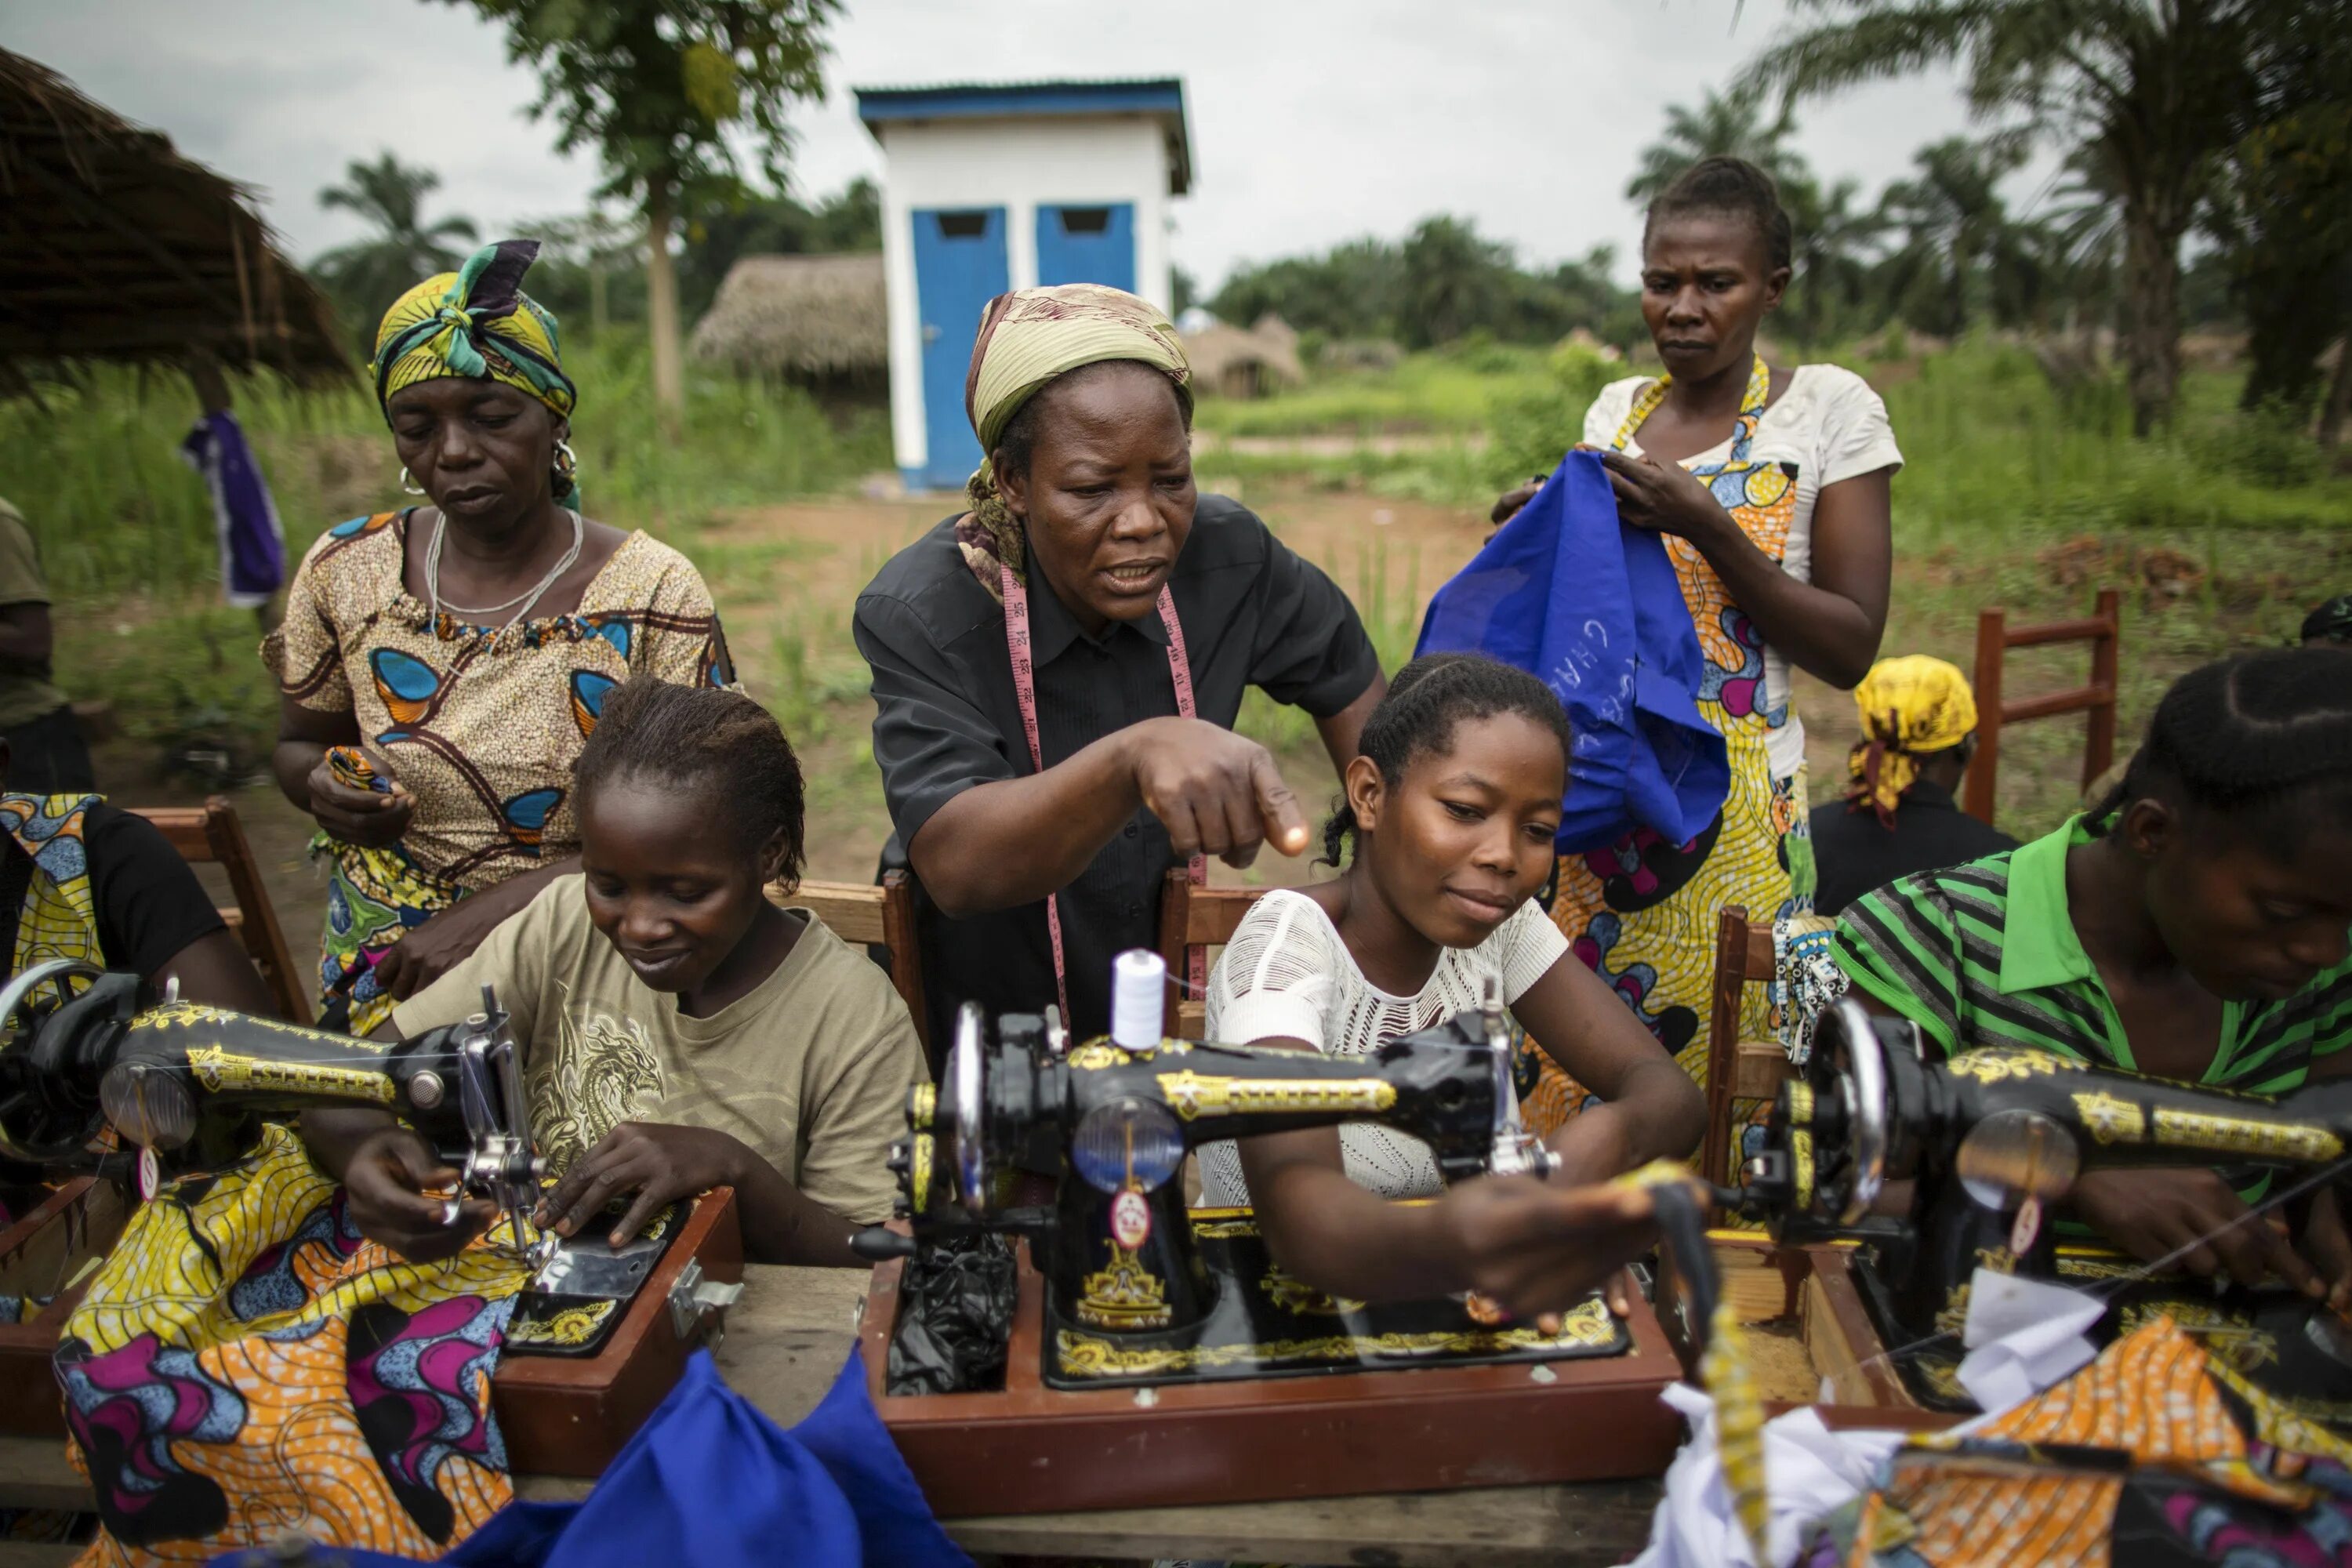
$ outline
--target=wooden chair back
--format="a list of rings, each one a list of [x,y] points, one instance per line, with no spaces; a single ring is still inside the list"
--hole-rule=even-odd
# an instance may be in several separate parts
[[[2100,590],[2091,616],[2030,626],[2010,627],[2000,607],[1980,612],[1975,656],[1974,693],[1979,711],[1978,745],[1966,779],[1964,809],[1990,826],[1993,823],[2001,734],[2003,726],[2079,711],[2086,715],[2082,788],[2086,793],[2110,765],[2115,743],[2120,630],[2120,595],[2116,589]],[[2082,687],[2011,702],[2003,694],[2003,661],[2008,649],[2077,642],[2091,644],[2090,681]]]
[[[235,903],[220,910],[223,919],[249,955],[268,988],[279,1014],[285,1020],[309,1026],[315,1019],[307,985],[308,972],[297,969],[235,806],[226,796],[213,795],[200,807],[143,808],[136,812],[155,826],[186,862],[219,864],[228,882]]]
[[[1742,1041],[1738,1038],[1742,991],[1747,984],[1769,982],[1775,968],[1773,928],[1768,923],[1751,927],[1744,906],[1727,906],[1719,915],[1716,974],[1711,1002],[1707,1050],[1707,1118],[1700,1161],[1701,1175],[1717,1185],[1730,1185],[1734,1100],[1774,1098],[1780,1084],[1796,1074],[1782,1047],[1775,1042]]]
[[[920,951],[916,933],[911,884],[905,870],[887,870],[879,885],[805,880],[789,889],[776,883],[766,889],[771,901],[784,907],[806,908],[815,912],[836,935],[856,946],[882,945],[888,952],[891,981],[911,1015],[919,1039],[929,1056],[929,1042]]]
[[[1205,1037],[1205,998],[1184,995],[1184,981],[1192,950],[1224,944],[1256,900],[1271,889],[1192,885],[1181,866],[1168,872],[1161,902],[1160,951],[1168,969],[1169,984],[1166,1016],[1173,1037],[1197,1041]]]

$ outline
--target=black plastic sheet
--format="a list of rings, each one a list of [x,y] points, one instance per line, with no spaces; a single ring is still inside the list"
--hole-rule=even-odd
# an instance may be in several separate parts
[[[888,1352],[885,1391],[891,1395],[992,1391],[1002,1388],[1016,1294],[1016,1265],[1011,1239],[1000,1234],[978,1234],[928,1244],[908,1259],[900,1280],[898,1319]]]

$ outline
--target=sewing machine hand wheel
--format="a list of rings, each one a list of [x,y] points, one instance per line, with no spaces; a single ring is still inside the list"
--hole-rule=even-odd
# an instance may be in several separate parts
[[[101,1126],[94,1087],[61,1083],[43,1058],[58,1054],[41,1026],[66,1006],[87,999],[99,1007],[109,1005],[108,997],[126,984],[135,993],[136,982],[80,961],[56,959],[33,965],[0,986],[0,1156],[37,1166],[82,1158]],[[103,985],[109,995],[96,994]]]

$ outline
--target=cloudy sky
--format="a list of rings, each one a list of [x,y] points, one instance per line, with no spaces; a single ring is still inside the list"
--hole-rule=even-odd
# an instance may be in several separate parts
[[[1554,261],[1612,242],[1628,279],[1640,224],[1622,188],[1670,102],[1693,102],[1790,25],[1783,0],[852,0],[833,30],[827,101],[803,110],[793,179],[803,195],[821,195],[880,167],[877,150],[856,120],[852,88],[961,80],[1175,74],[1184,79],[1197,173],[1192,195],[1178,205],[1177,262],[1211,284],[1234,266],[1370,233],[1394,237],[1433,212],[1463,214],[1533,260]],[[442,174],[439,211],[467,214],[491,233],[584,207],[597,174],[589,156],[557,157],[551,129],[525,118],[534,79],[505,59],[501,34],[466,6],[425,0],[7,0],[0,4],[0,46],[44,61],[118,112],[168,132],[184,151],[257,190],[268,216],[303,259],[357,233],[352,221],[315,201],[348,162],[385,149]],[[1824,174],[1859,176],[1869,192],[1904,171],[1916,147],[1969,124],[1947,72],[1859,91],[1803,111],[1800,148]],[[2030,204],[2040,187],[2030,171],[2013,195]]]

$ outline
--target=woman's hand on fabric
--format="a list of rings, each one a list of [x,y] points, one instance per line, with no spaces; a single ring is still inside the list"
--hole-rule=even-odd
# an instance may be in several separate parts
[[[1490,521],[1497,531],[1527,506],[1546,481],[1545,476],[1537,476],[1523,484],[1504,492],[1496,499],[1490,511]]]
[[[745,1161],[760,1158],[733,1136],[710,1129],[666,1123],[629,1122],[617,1126],[570,1168],[561,1181],[541,1201],[538,1221],[562,1236],[572,1237],[593,1223],[615,1196],[634,1191],[635,1199],[607,1236],[616,1248],[635,1236],[664,1205],[723,1185],[740,1185]]]
[[[2067,1197],[2073,1211],[2116,1247],[2147,1262],[2168,1260],[2201,1276],[2227,1275],[2251,1288],[2272,1273],[2297,1290],[2324,1295],[2320,1278],[2295,1250],[2282,1229],[2253,1214],[2228,1184],[2210,1169],[2161,1171],[2100,1171],[2080,1177]]]
[[[1676,464],[1662,462],[1646,455],[1636,457],[1621,451],[1579,447],[1598,452],[1616,498],[1621,521],[1636,527],[1700,542],[1730,525],[1728,516],[1704,483]]]
[[[1134,782],[1142,804],[1166,826],[1175,856],[1181,859],[1196,854],[1218,855],[1234,868],[1250,865],[1262,843],[1271,842],[1282,854],[1295,856],[1307,847],[1310,837],[1307,816],[1265,747],[1214,724],[1200,720],[1169,718],[1146,721],[1125,731]]]
[[[396,780],[388,794],[354,787],[335,779],[330,761],[322,757],[309,773],[310,811],[323,830],[337,839],[365,847],[386,847],[399,841],[413,817],[415,799]],[[378,761],[374,764],[381,770],[386,765]]]
[[[412,1263],[428,1263],[456,1255],[491,1224],[497,1210],[484,1199],[463,1197],[455,1224],[444,1223],[446,1197],[459,1192],[461,1178],[415,1131],[397,1125],[372,1135],[353,1152],[343,1172],[348,1217],[362,1235],[384,1246]]]
[[[2314,1296],[2325,1292],[2326,1305],[2339,1316],[2352,1315],[2352,1230],[2347,1230],[2340,1196],[2333,1184],[2325,1184],[2314,1194],[2305,1211],[2295,1242],[2297,1253],[2311,1266],[2316,1278]]]
[[[1494,1300],[1517,1318],[1535,1319],[1567,1309],[1600,1287],[1612,1286],[1629,1262],[1649,1248],[1655,1237],[1654,1199],[1641,1187],[1601,1184],[1568,1187],[1528,1176],[1481,1177],[1449,1189],[1439,1204],[1455,1256],[1454,1273],[1478,1292]]]
[[[376,984],[386,993],[402,1001],[415,995],[468,957],[500,922],[521,909],[536,888],[520,889],[526,895],[518,899],[513,881],[470,896],[436,913],[402,937],[375,965]]]

